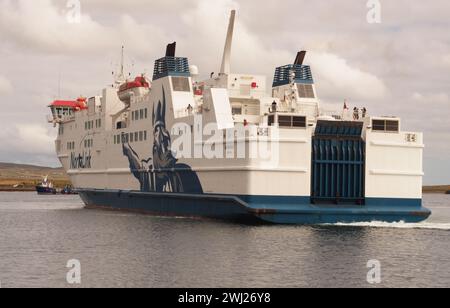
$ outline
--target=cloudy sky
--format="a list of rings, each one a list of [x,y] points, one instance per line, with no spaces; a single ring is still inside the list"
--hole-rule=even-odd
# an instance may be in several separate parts
[[[58,80],[61,75],[61,97],[74,98],[80,95],[90,96],[99,94],[102,87],[112,82],[111,73],[118,64],[121,45],[125,45],[128,68],[133,74],[147,72],[151,75],[154,59],[163,55],[166,43],[178,41],[178,55],[189,57],[191,64],[197,64],[204,75],[218,71],[230,8],[238,10],[232,65],[233,72],[266,74],[270,82],[275,67],[292,62],[298,49],[308,49],[307,63],[311,65],[321,100],[327,105],[335,104],[338,110],[346,98],[352,106],[366,106],[373,115],[401,115],[404,129],[425,132],[426,148],[425,160],[426,184],[450,184],[450,11],[450,3],[446,0],[423,1],[419,0],[381,0],[381,23],[367,23],[368,0],[181,0],[80,0],[81,16],[79,22],[70,5],[78,1],[66,0],[0,0],[0,97],[2,107],[0,113],[0,161],[57,165],[53,145],[55,130],[46,123],[47,106],[59,93]]]

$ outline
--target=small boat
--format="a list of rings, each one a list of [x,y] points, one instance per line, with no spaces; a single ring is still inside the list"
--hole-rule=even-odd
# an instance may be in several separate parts
[[[57,192],[55,188],[53,187],[53,183],[48,180],[48,176],[46,176],[41,183],[41,184],[36,186],[36,190],[39,195],[55,195]]]
[[[65,188],[61,190],[61,194],[64,195],[77,195],[78,193],[74,190],[72,186],[68,185],[64,187]]]
[[[450,195],[450,190],[449,190],[445,192],[447,193],[446,194]]]

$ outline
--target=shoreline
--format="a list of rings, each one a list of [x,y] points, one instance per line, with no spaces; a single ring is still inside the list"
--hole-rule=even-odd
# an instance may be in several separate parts
[[[450,194],[450,186],[425,186],[423,189],[423,194]],[[0,185],[0,192],[35,192],[37,188],[33,187],[16,188],[10,187],[1,187]],[[59,187],[58,187],[54,187],[58,190],[63,189]]]
[[[28,189],[12,188],[10,189],[0,188],[0,192],[34,192],[37,190],[35,189]]]
[[[439,194],[449,194],[450,192],[450,185],[438,185],[434,186],[424,186],[423,189],[423,193],[426,194],[436,193]]]

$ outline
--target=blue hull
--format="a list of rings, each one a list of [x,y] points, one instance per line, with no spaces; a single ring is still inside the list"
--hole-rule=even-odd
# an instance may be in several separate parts
[[[420,222],[427,219],[431,214],[429,210],[423,207],[420,199],[367,199],[365,205],[338,205],[334,204],[312,205],[309,197],[255,196],[205,195],[165,193],[147,193],[135,191],[101,190],[78,190],[80,196],[88,208],[101,208],[115,210],[129,211],[162,216],[193,217],[199,217],[251,223],[296,224],[321,224],[381,221],[388,222]]]

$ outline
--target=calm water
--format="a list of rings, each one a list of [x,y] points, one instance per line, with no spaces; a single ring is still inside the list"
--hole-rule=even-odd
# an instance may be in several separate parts
[[[83,209],[80,199],[76,196],[41,197],[31,193],[0,193],[0,279],[2,287],[66,287],[66,264],[69,259],[79,259],[82,267],[82,287],[320,287],[370,287],[366,281],[368,260],[377,259],[382,263],[382,287],[450,287],[450,195],[425,195],[425,204],[435,212],[428,222],[417,225],[372,223],[373,224],[326,226],[249,226],[188,219],[160,218],[140,215]]]

